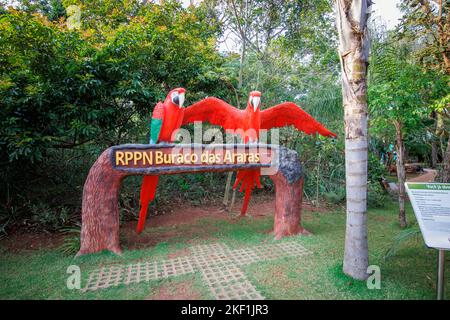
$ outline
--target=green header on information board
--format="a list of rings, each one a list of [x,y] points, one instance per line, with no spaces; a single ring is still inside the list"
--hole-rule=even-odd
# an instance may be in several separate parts
[[[450,191],[450,184],[438,183],[407,183],[408,188],[411,189],[433,190],[441,190]]]

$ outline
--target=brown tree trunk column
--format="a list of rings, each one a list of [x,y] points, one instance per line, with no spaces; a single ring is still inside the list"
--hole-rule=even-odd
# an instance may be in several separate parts
[[[119,235],[119,213],[118,198],[121,182],[125,176],[140,174],[138,173],[115,170],[112,166],[111,157],[112,149],[110,148],[103,152],[94,164],[89,172],[83,191],[82,216],[81,246],[77,256],[85,254],[99,252],[103,250],[109,250],[117,254],[121,254]],[[279,169],[274,175],[270,176],[275,185],[276,193],[276,201],[274,223],[274,233],[276,239],[300,233],[309,234],[301,225],[301,205],[303,188],[302,168],[296,152],[285,148],[279,147]],[[202,169],[201,172],[218,171],[213,166],[207,169]],[[182,173],[193,172],[200,172],[193,167],[191,172],[190,168]],[[169,174],[174,172],[162,172],[158,174]],[[229,170],[236,170],[231,165]]]
[[[275,206],[274,229],[274,234],[276,239],[280,239],[285,236],[294,235],[300,233],[307,235],[311,234],[301,226],[301,209],[303,190],[302,168],[296,152],[285,148],[280,148],[280,166],[277,174],[270,176],[275,185],[276,197]]]
[[[443,164],[442,173],[441,182],[445,183],[449,183],[450,181],[450,138],[449,138],[447,147],[443,162],[445,162]]]
[[[405,149],[402,131],[402,123],[398,121],[393,121],[396,129],[396,141],[397,159],[396,163],[397,167],[397,172],[399,192],[399,223],[401,228],[405,228],[407,225],[405,209],[406,194],[405,183],[406,179],[405,166]]]
[[[98,252],[107,249],[117,254],[121,254],[119,239],[119,214],[118,199],[121,181],[127,174],[113,169],[111,163],[111,149],[109,148],[103,152],[91,168],[83,189],[82,214],[81,246],[77,256],[84,254]]]

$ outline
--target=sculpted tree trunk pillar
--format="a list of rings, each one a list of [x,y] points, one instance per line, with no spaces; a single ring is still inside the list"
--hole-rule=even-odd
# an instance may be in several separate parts
[[[282,237],[300,233],[305,234],[310,234],[301,225],[301,209],[303,190],[303,186],[302,169],[296,152],[284,148],[280,153],[280,167],[278,173],[270,177],[275,185],[276,196],[275,207],[274,230],[275,239],[281,239]]]
[[[113,167],[112,161],[113,146],[103,152],[94,164],[89,172],[83,191],[82,216],[81,246],[77,256],[85,254],[109,250],[117,254],[121,254],[119,235],[119,208],[118,199],[121,182],[125,176],[146,174],[138,170],[122,171]],[[279,167],[277,172],[270,176],[275,185],[276,193],[276,201],[274,223],[274,233],[276,239],[300,233],[309,234],[301,225],[301,205],[303,189],[302,167],[296,152],[285,148],[281,147],[278,149],[279,155],[278,161]],[[175,171],[177,167],[158,169],[158,175],[180,173],[237,170],[232,164],[226,167],[217,168],[213,166],[207,166],[200,169],[194,166]],[[136,148],[142,148],[142,145],[126,145]]]
[[[285,236],[294,235],[300,233],[305,234],[309,234],[309,232],[302,228],[300,224],[301,212],[301,205],[303,188],[303,178],[291,185],[288,184],[285,178],[281,175],[271,177],[275,184],[276,194],[274,228],[274,235],[277,240]]]
[[[111,251],[117,254],[121,253],[119,238],[119,212],[118,199],[120,187],[122,180],[126,175],[122,172],[113,169],[111,165],[111,149],[107,149],[101,155],[94,164],[90,170],[83,190],[82,215],[81,246],[77,256],[88,253],[99,252],[106,249]]]

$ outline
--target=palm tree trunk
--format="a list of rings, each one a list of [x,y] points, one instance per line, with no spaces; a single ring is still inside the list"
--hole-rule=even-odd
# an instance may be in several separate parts
[[[367,224],[367,168],[368,150],[367,127],[367,71],[369,52],[369,45],[367,23],[370,13],[371,0],[336,0],[337,24],[340,42],[339,53],[341,62],[342,74],[343,101],[345,117],[345,159],[346,171],[347,215],[343,271],[353,278],[362,280],[367,278],[368,258]]]
[[[405,228],[407,225],[405,210],[405,202],[406,196],[405,183],[406,179],[405,166],[405,147],[403,138],[402,127],[402,123],[397,120],[394,123],[396,130],[396,141],[397,159],[396,164],[397,168],[398,186],[399,190],[398,194],[399,208],[399,222],[401,228]]]

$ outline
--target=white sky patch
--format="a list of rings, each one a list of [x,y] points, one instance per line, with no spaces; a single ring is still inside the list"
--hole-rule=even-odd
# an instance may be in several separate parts
[[[402,0],[373,0],[374,2],[372,6],[372,15],[371,19],[377,23],[385,26],[389,30],[394,29],[402,16],[401,12],[397,6]],[[238,40],[229,35],[225,41],[221,42],[218,49],[222,52],[231,51],[235,52],[239,52],[240,45]],[[182,0],[183,6],[187,7],[191,2],[188,0]],[[195,0],[193,4],[198,4],[202,0]]]
[[[385,24],[388,30],[392,29],[399,23],[399,19],[402,17],[402,13],[396,6],[402,1],[398,0],[374,0],[374,4],[372,6],[373,14],[372,12],[372,17],[376,22],[378,18]]]

